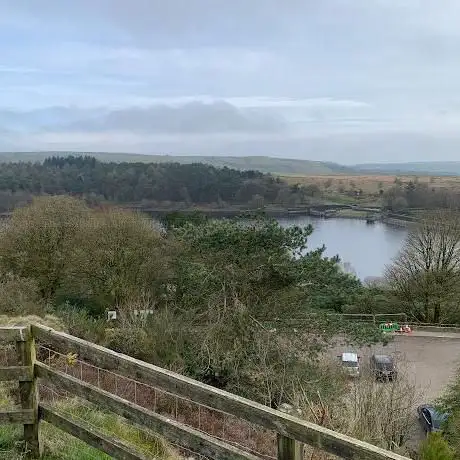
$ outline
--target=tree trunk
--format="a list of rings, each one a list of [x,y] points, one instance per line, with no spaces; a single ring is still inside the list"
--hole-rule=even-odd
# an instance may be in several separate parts
[[[430,306],[429,295],[427,294],[425,294],[424,309],[424,317],[423,321],[429,323],[430,321]]]
[[[433,321],[434,323],[438,323],[440,322],[441,310],[441,306],[439,301],[438,303],[436,303],[434,307]]]

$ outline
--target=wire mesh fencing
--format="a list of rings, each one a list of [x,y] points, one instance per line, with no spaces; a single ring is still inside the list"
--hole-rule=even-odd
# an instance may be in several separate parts
[[[50,367],[71,376],[154,412],[167,417],[241,449],[268,460],[276,459],[277,446],[275,433],[229,414],[135,380],[112,371],[107,370],[81,360],[77,356],[67,355],[42,345],[37,345],[37,355],[39,360]],[[44,400],[51,400],[54,404],[61,399],[71,396],[53,388],[40,385],[40,397]],[[201,457],[197,452],[189,452],[188,456]],[[175,446],[183,452],[183,447]]]

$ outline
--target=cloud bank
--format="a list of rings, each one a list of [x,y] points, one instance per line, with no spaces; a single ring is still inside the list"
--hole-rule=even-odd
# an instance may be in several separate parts
[[[76,2],[25,0],[0,0],[0,150],[60,149],[122,151],[149,153],[272,155],[353,163],[367,161],[459,160],[460,126],[460,3],[454,0],[328,0],[324,1],[238,0],[170,0],[166,2],[155,0],[80,0]]]

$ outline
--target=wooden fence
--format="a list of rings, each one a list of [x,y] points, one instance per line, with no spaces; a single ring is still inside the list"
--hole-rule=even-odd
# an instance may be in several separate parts
[[[38,382],[57,388],[84,399],[159,434],[168,441],[205,457],[220,460],[254,460],[258,457],[244,450],[159,414],[51,367],[35,359],[35,340],[61,353],[71,353],[99,367],[156,387],[167,392],[237,417],[277,433],[278,455],[279,460],[300,460],[303,455],[303,445],[307,444],[343,459],[354,460],[410,460],[399,455],[303,420],[291,415],[201,383],[181,375],[138,360],[61,332],[39,325],[34,325],[27,327],[14,327],[0,328],[0,341],[16,342],[18,366],[0,368],[0,380],[19,380],[21,409],[0,412],[0,423],[18,423],[24,425],[24,437],[29,457],[40,458],[39,423],[43,420],[80,439],[92,446],[118,459],[138,460],[149,458],[119,441],[59,412],[51,405],[38,401]]]

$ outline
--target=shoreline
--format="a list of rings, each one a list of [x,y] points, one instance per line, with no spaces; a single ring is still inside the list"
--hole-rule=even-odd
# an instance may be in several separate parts
[[[333,219],[356,220],[367,221],[368,217],[362,214],[353,215],[352,213],[345,215],[333,212],[318,212],[316,207],[301,209],[275,209],[271,208],[253,209],[202,209],[198,208],[178,209],[155,209],[149,208],[145,209],[133,208],[152,217],[157,218],[174,212],[191,215],[197,212],[211,218],[229,218],[241,216],[247,214],[255,214],[262,213],[268,217],[277,218],[310,217],[317,219]],[[403,228],[407,228],[416,223],[414,220],[392,217],[388,217],[380,215],[375,217],[374,222],[369,222],[369,226],[375,223],[382,223],[389,226]],[[357,209],[357,213],[365,211]],[[344,208],[349,209],[353,212],[354,208]]]
[[[351,205],[331,204],[316,205],[296,208],[277,208],[267,207],[255,209],[245,208],[201,208],[197,207],[189,208],[162,208],[144,207],[136,205],[121,205],[113,204],[113,206],[146,214],[153,218],[161,217],[172,213],[191,214],[200,213],[207,217],[224,218],[229,218],[253,214],[262,214],[272,218],[311,217],[321,219],[335,219],[358,220],[366,221],[371,217],[373,221],[368,224],[381,223],[395,227],[409,227],[418,222],[414,219],[409,217],[397,215],[393,213],[384,214],[376,208],[359,207]],[[0,214],[0,219],[7,219],[11,217],[12,212],[4,212]],[[340,212],[345,210],[345,214]]]

